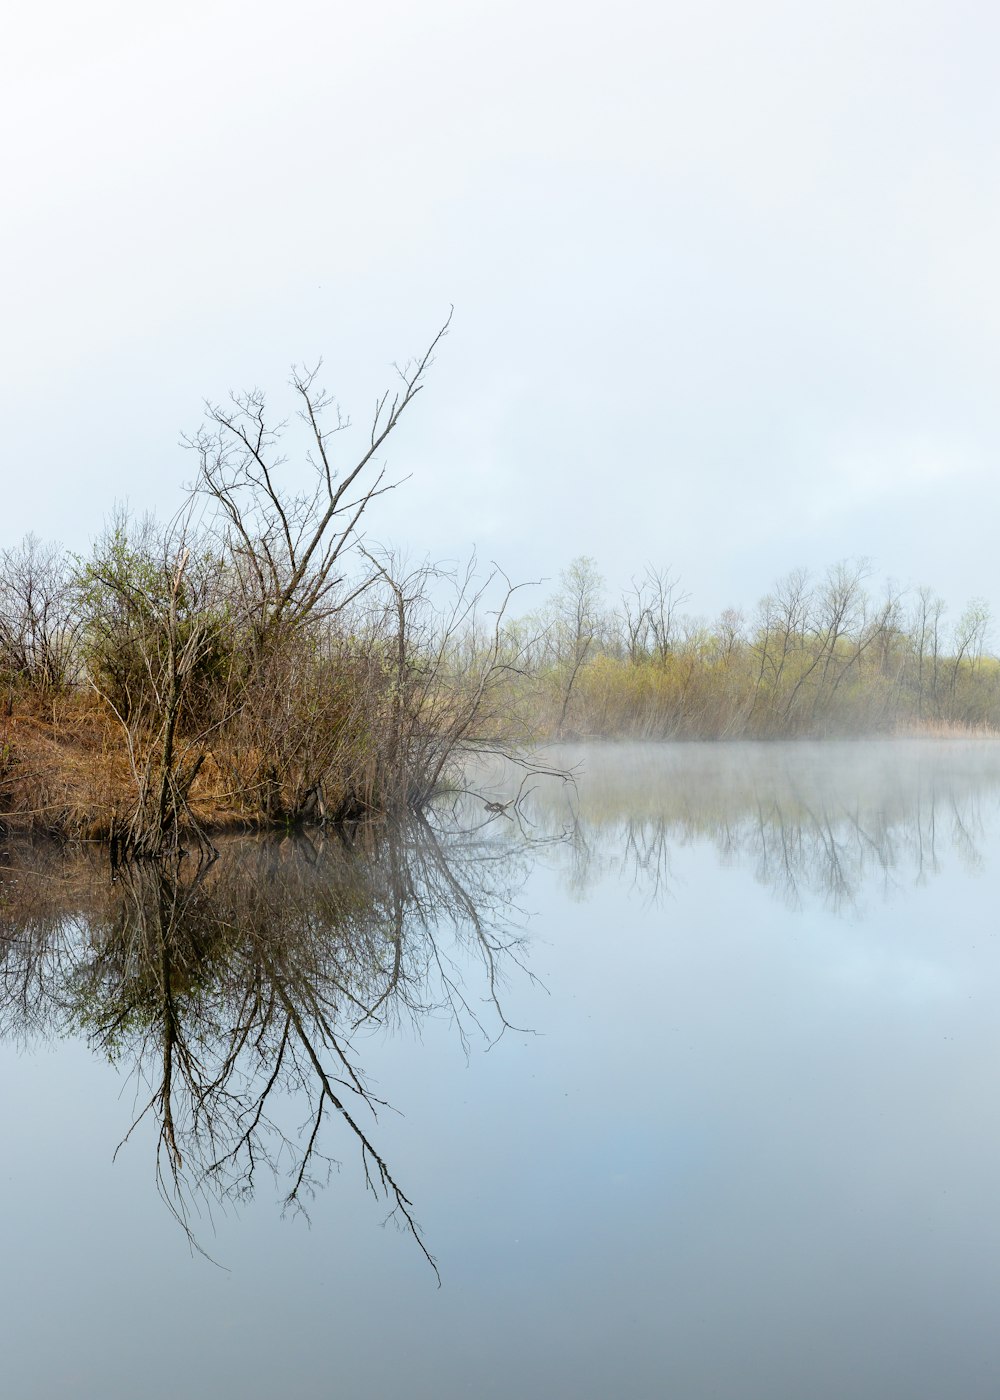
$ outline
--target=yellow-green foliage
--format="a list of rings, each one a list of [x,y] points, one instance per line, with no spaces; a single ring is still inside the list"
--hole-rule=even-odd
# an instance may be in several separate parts
[[[647,658],[631,661],[601,651],[584,664],[576,676],[564,736],[712,738],[846,735],[873,732],[885,733],[920,724],[935,723],[977,728],[1000,728],[1000,662],[994,659],[941,659],[918,684],[916,659],[900,650],[893,656],[862,652],[847,639],[826,648],[799,644],[786,650],[748,642],[723,650],[710,635],[703,635],[670,652],[662,661]],[[549,672],[548,699],[537,711],[538,732],[552,736],[560,673]]]

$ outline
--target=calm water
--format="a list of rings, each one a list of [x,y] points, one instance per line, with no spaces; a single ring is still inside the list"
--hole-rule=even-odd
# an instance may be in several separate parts
[[[232,842],[209,872],[184,871],[179,886],[146,871],[109,884],[98,861],[9,845],[0,868],[0,1034],[4,1267],[0,1319],[5,1394],[23,1400],[207,1397],[583,1397],[779,1400],[996,1395],[1000,1381],[1000,860],[1000,745],[657,746],[562,750],[578,783],[532,782],[518,821],[471,801],[431,823],[349,852],[340,843]]]

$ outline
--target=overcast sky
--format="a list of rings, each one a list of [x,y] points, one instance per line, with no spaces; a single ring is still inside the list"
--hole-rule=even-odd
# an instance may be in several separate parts
[[[615,589],[648,560],[676,567],[698,612],[752,605],[781,573],[865,554],[900,584],[932,583],[956,608],[975,593],[1000,606],[995,556],[1000,503],[998,385],[1000,337],[999,10],[981,3],[904,0],[476,3],[472,0],[137,4],[20,5],[5,18],[0,97],[3,119],[1,544],[33,531],[83,549],[117,499],[169,515],[193,469],[178,440],[200,421],[202,400],[259,383],[282,412],[290,362],[325,357],[324,380],[360,425],[399,361],[424,347],[454,302],[455,320],[423,393],[386,451],[391,468],[413,479],[380,506],[369,530],[417,556],[458,557],[474,545],[518,578],[556,575],[575,554],[594,554]]]

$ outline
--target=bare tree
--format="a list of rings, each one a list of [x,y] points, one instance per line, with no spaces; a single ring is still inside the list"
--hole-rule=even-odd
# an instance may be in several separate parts
[[[575,685],[581,669],[595,646],[602,620],[601,611],[603,580],[593,559],[587,556],[578,556],[561,575],[561,588],[554,601],[554,640],[561,668],[561,706],[556,728],[557,737],[562,737]]]
[[[752,704],[748,716],[748,725],[759,712],[765,728],[770,727],[776,719],[776,707],[781,698],[783,682],[790,658],[803,647],[811,606],[811,592],[806,569],[798,568],[787,575],[776,586],[774,593],[768,595],[760,602],[754,649],[756,656],[756,672]]]
[[[12,683],[22,683],[40,695],[65,689],[73,678],[80,621],[73,608],[71,571],[67,557],[57,546],[44,544],[30,533],[18,547],[0,552],[0,676]]]
[[[366,446],[354,462],[341,471],[334,458],[333,441],[348,426],[332,398],[319,384],[320,363],[311,369],[293,369],[291,383],[308,439],[305,462],[312,484],[303,491],[285,485],[281,476],[287,460],[279,449],[288,420],[272,421],[262,390],[231,394],[229,405],[207,404],[207,422],[185,442],[198,456],[198,472],[194,488],[216,508],[226,558],[234,573],[254,648],[261,655],[278,632],[301,625],[345,606],[352,592],[344,593],[343,555],[356,543],[359,522],[372,501],[399,484],[386,481],[386,470],[377,455],[422,388],[435,352],[450,327],[451,314],[418,359],[398,369],[399,386],[395,393],[386,392],[378,399]]]
[[[514,584],[494,562],[482,576],[475,553],[459,568],[423,564],[409,569],[392,552],[364,552],[378,577],[384,609],[385,655],[391,657],[392,681],[385,732],[391,737],[390,763],[403,787],[400,800],[421,803],[437,789],[449,768],[474,748],[507,753],[515,741],[517,687],[527,676],[534,635],[508,625],[509,611],[518,592],[529,584]]]
[[[975,680],[981,661],[984,646],[990,623],[990,606],[984,599],[972,599],[957,622],[954,632],[950,670],[950,687],[952,719],[976,720],[974,695],[969,697],[969,704],[963,713],[958,712],[957,694],[959,679],[965,673],[970,681]]]
[[[681,590],[679,581],[669,568],[655,568],[648,564],[641,580],[632,579],[630,589],[622,596],[622,615],[625,627],[629,659],[634,663],[648,656],[665,665],[674,645],[679,611],[691,596]]]
[[[936,596],[930,587],[923,585],[916,590],[916,600],[910,626],[916,652],[917,666],[916,686],[918,719],[925,719],[928,699],[935,717],[939,714],[939,671],[942,649],[942,625],[946,609],[944,600]]]

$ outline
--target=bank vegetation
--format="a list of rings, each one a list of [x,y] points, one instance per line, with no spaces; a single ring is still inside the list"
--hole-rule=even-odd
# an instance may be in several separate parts
[[[313,370],[292,373],[295,418],[276,419],[259,390],[208,407],[203,426],[187,440],[196,470],[179,513],[166,525],[118,511],[85,557],[29,539],[0,553],[0,820],[6,828],[109,842],[115,857],[163,855],[195,842],[207,851],[219,830],[343,824],[423,806],[442,786],[457,785],[471,750],[522,751],[535,742],[576,737],[686,739],[813,737],[910,732],[993,732],[1000,728],[1000,662],[988,652],[989,609],[975,601],[953,622],[933,590],[874,589],[866,562],[839,563],[815,578],[800,570],[786,575],[749,615],[730,609],[710,624],[693,616],[677,578],[649,565],[617,600],[608,598],[594,560],[577,558],[547,600],[531,611],[499,568],[413,566],[372,544],[365,532],[373,503],[399,483],[387,477],[381,450],[420,391],[447,324],[378,404],[360,453],[344,465],[337,450],[344,423]]]
[[[186,441],[196,464],[195,480],[179,514],[165,526],[118,511],[86,557],[76,557],[31,537],[0,555],[0,819],[8,829],[109,841],[114,857],[161,855],[193,842],[209,850],[212,834],[224,829],[346,823],[422,805],[448,778],[472,736],[499,730],[508,670],[519,665],[505,622],[515,590],[496,569],[411,567],[369,543],[362,529],[373,502],[398,484],[387,476],[381,450],[420,391],[446,324],[420,359],[400,370],[397,389],[380,397],[361,452],[346,468],[335,460],[336,437],[346,426],[313,371],[295,371],[290,384],[298,419],[276,420],[259,390],[208,407],[204,424]],[[286,454],[295,429],[306,437],[296,472]]]

